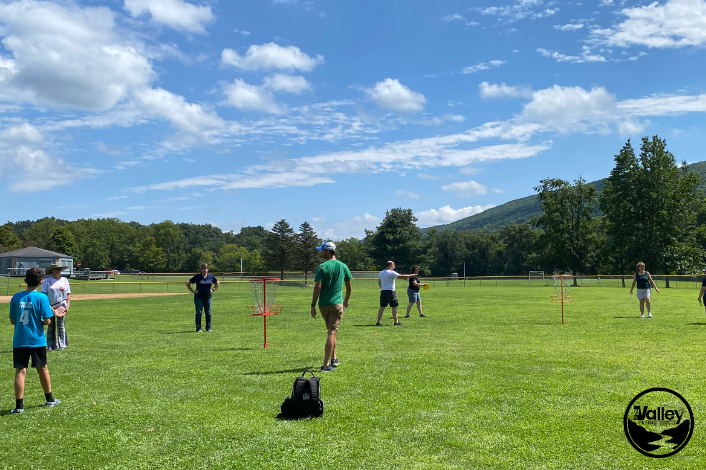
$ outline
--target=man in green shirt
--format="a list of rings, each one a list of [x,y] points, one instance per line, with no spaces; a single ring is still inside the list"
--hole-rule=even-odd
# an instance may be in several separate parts
[[[317,247],[326,261],[318,266],[315,276],[315,284],[311,306],[311,316],[316,319],[316,307],[317,299],[322,318],[326,321],[328,333],[325,349],[324,363],[320,370],[324,372],[329,372],[339,365],[339,361],[335,351],[336,347],[336,334],[341,321],[344,308],[347,308],[352,289],[351,281],[352,276],[347,266],[335,258],[335,243],[328,241]],[[346,289],[345,300],[342,295],[342,287],[345,282]]]

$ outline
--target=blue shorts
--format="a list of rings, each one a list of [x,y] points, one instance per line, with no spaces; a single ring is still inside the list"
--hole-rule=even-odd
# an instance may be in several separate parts
[[[410,304],[411,303],[421,302],[421,300],[420,293],[410,288],[407,288],[407,292]]]

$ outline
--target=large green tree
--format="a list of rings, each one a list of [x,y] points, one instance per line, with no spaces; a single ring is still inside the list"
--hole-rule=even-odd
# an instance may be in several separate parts
[[[579,272],[588,272],[595,268],[599,247],[596,229],[598,224],[594,222],[593,217],[597,204],[597,192],[594,186],[587,185],[584,179],[580,177],[572,185],[567,181],[555,178],[541,180],[540,185],[534,188],[542,204],[543,214],[533,220],[533,225],[544,229],[537,241],[537,246],[543,256],[545,266],[552,270],[564,270],[568,268],[574,276]]]
[[[240,272],[241,264],[241,259],[246,266],[249,256],[248,251],[244,248],[234,244],[227,244],[220,249],[217,256],[217,264],[220,270],[227,272]]]
[[[15,233],[11,224],[6,224],[1,226],[0,227],[0,253],[11,251],[21,248],[22,244],[20,239]]]
[[[512,275],[526,274],[535,268],[534,264],[533,249],[540,235],[540,231],[532,228],[528,222],[521,224],[513,224],[505,226],[498,234],[499,240],[504,246],[503,274]]]
[[[280,270],[280,279],[284,279],[284,271],[292,266],[294,255],[294,232],[290,225],[284,218],[275,223],[272,229],[269,233],[269,240],[266,247],[265,254],[265,258],[270,269],[274,268]]]
[[[305,284],[308,279],[308,272],[315,271],[321,260],[319,253],[316,249],[322,242],[309,223],[305,221],[300,225],[299,230],[295,237],[294,267],[304,272]]]
[[[47,248],[50,238],[59,227],[64,224],[65,221],[57,219],[53,217],[45,217],[34,222],[25,233],[25,238],[33,241],[41,248]]]
[[[610,248],[614,269],[620,273],[631,272],[638,261],[644,261],[651,272],[664,273],[687,273],[701,263],[702,251],[696,243],[696,230],[697,214],[700,210],[703,196],[698,189],[701,180],[699,176],[689,170],[685,162],[678,166],[673,154],[666,149],[666,141],[656,136],[642,138],[640,154],[637,158],[629,140],[615,157],[615,166],[606,182],[601,198],[601,207],[607,222],[607,244]]]
[[[177,272],[181,267],[184,260],[184,235],[180,228],[170,220],[166,220],[156,225],[154,238],[157,246],[163,250],[166,262],[165,269],[169,272]]]
[[[141,269],[148,272],[163,272],[166,265],[166,257],[163,251],[156,244],[155,238],[150,236],[144,239],[141,245],[138,258],[138,262]]]
[[[336,258],[346,264],[351,271],[358,271],[375,270],[376,266],[374,260],[370,257],[362,240],[351,237],[351,238],[344,240],[335,242],[336,246]]]
[[[57,228],[49,240],[47,247],[50,250],[76,258],[79,252],[78,244],[77,244],[71,231],[65,226]]]
[[[216,266],[214,266],[213,261],[213,253],[210,251],[206,251],[199,248],[193,248],[186,256],[184,265],[185,269],[189,272],[199,272],[201,263],[205,263],[209,265],[209,269],[215,270]]]
[[[366,231],[366,240],[370,247],[370,254],[379,267],[384,267],[387,260],[394,261],[399,272],[407,272],[411,266],[419,263],[422,247],[422,237],[420,229],[414,224],[417,220],[411,209],[396,208],[386,212],[384,219],[375,231]]]

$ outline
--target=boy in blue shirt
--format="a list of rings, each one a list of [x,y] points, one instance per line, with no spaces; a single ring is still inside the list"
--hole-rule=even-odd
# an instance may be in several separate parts
[[[48,325],[53,315],[47,295],[36,292],[42,282],[43,274],[42,270],[38,268],[32,268],[26,271],[25,282],[28,290],[15,294],[12,298],[10,304],[10,322],[14,326],[13,351],[13,360],[16,371],[14,385],[16,400],[16,405],[11,414],[23,413],[24,409],[23,399],[26,373],[30,357],[32,358],[32,367],[37,370],[42,388],[45,394],[46,406],[53,407],[61,402],[53,398],[49,374],[47,366],[46,351],[47,344],[43,325]]]

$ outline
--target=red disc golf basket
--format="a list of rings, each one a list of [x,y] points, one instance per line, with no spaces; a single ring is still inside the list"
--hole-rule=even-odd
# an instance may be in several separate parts
[[[263,316],[264,322],[264,348],[268,347],[267,338],[267,317],[271,315],[277,315],[281,313],[282,305],[275,304],[279,279],[277,278],[261,278],[250,280],[251,284],[251,288],[254,305],[248,305],[248,311],[253,316]]]

